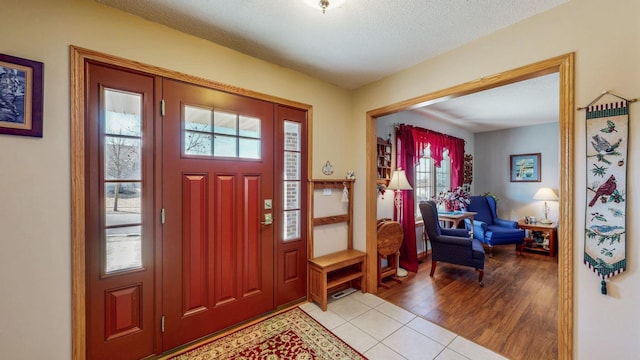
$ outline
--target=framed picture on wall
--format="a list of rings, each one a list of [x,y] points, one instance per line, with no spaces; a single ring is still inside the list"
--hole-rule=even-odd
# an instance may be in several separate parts
[[[25,136],[42,137],[43,121],[43,63],[4,54],[0,54],[0,134],[20,135]]]
[[[511,182],[541,182],[541,153],[532,153],[530,154],[520,154],[510,155],[510,172]]]

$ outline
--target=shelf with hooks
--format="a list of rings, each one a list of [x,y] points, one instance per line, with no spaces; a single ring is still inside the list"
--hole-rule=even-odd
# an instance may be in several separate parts
[[[309,218],[308,255],[309,275],[308,300],[317,302],[324,312],[327,307],[327,300],[329,292],[336,291],[349,286],[359,287],[364,294],[366,290],[366,253],[353,249],[353,186],[355,179],[320,179],[316,180],[309,180]],[[317,257],[318,248],[328,248],[316,243],[321,240],[316,235],[320,228],[324,226],[338,226],[344,223],[346,227],[346,239],[337,239],[346,242],[346,248],[338,251],[333,251]],[[322,194],[329,195],[335,189],[344,191],[340,201],[335,199],[338,197],[331,197],[330,201],[339,204],[327,204],[326,209],[316,209],[316,197]],[[329,190],[328,194],[324,191]]]

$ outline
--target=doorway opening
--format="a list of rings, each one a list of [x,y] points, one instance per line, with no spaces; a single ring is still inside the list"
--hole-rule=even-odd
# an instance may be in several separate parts
[[[558,355],[560,359],[572,359],[573,336],[572,332],[573,318],[573,242],[573,214],[570,209],[574,201],[572,184],[574,180],[573,158],[574,150],[574,53],[567,54],[441,90],[376,109],[367,112],[366,127],[367,180],[366,185],[366,223],[367,253],[376,254],[376,217],[377,213],[376,200],[376,149],[377,139],[376,122],[378,117],[421,107],[426,105],[528,79],[557,72],[559,76],[559,105],[559,131],[560,147],[559,151],[560,199],[559,219],[562,225],[558,230],[559,244],[558,261]],[[369,289],[376,289],[377,280],[375,274],[370,273],[367,280]],[[369,268],[373,269],[377,266],[375,257],[369,257]]]

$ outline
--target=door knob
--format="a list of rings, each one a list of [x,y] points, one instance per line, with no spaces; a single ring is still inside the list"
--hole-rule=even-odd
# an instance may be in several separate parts
[[[268,214],[264,214],[264,221],[260,223],[263,225],[271,225],[273,222],[273,217],[271,213],[266,213]]]

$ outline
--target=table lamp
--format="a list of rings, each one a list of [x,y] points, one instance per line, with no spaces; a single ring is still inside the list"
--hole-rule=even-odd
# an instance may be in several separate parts
[[[394,201],[396,208],[396,218],[398,222],[401,222],[402,214],[402,200],[401,191],[406,190],[413,190],[407,179],[405,171],[400,168],[396,169],[392,175],[387,189],[395,191]],[[408,275],[408,273],[405,269],[398,267],[397,276],[404,277]]]
[[[534,194],[533,199],[538,200],[544,201],[544,219],[539,222],[545,224],[550,224],[553,222],[548,219],[549,207],[546,201],[558,201],[558,197],[552,189],[548,187],[542,187]]]

